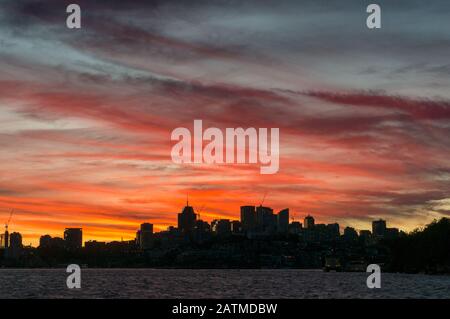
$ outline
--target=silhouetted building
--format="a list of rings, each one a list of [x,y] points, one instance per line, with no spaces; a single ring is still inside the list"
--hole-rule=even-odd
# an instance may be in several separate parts
[[[384,238],[386,234],[386,221],[381,219],[377,220],[372,222],[372,231],[374,238],[379,239]]]
[[[178,214],[178,227],[179,231],[184,233],[192,231],[194,229],[197,216],[194,211],[193,207],[192,207],[188,205],[186,206],[185,206],[182,212]]]
[[[327,236],[327,228],[325,224],[314,224],[314,227],[308,228],[303,232],[303,236],[306,241],[309,242],[315,242],[317,243],[325,241],[325,240]]]
[[[258,232],[271,233],[275,232],[276,228],[276,215],[273,214],[273,209],[268,207],[266,207],[260,205],[260,206],[256,207],[256,228]]]
[[[20,233],[14,232],[9,235],[9,245],[7,250],[8,251],[4,253],[6,258],[11,258],[16,259],[14,258],[19,258],[22,252],[23,245],[22,244],[22,237]]]
[[[370,237],[372,234],[370,230],[360,230],[359,235],[361,237]]]
[[[153,224],[149,223],[142,223],[140,227],[140,241],[139,239],[140,248],[144,250],[152,248],[153,242]]]
[[[314,227],[306,228],[302,235],[306,242],[316,242],[320,243],[325,242],[330,242],[337,241],[340,237],[339,224],[336,223],[332,224],[315,224]]]
[[[289,233],[292,234],[298,235],[302,230],[302,223],[295,221],[291,223],[290,222],[288,229]]]
[[[8,230],[6,230],[3,236],[3,246],[4,248],[8,248],[9,246],[9,234]]]
[[[63,239],[59,237],[52,237],[49,235],[44,235],[40,237],[40,241],[39,248],[47,249],[50,248],[62,248],[66,247],[66,243],[65,243],[64,239]]]
[[[85,242],[85,249],[89,251],[95,251],[104,250],[106,247],[106,242],[99,242],[95,240],[91,241],[89,241]]]
[[[399,234],[399,230],[396,228],[386,228],[385,238],[390,239],[394,239],[398,238]]]
[[[140,247],[141,237],[141,232],[139,229],[136,233],[136,235],[135,242],[137,247]]]
[[[314,218],[310,215],[309,215],[304,218],[304,224],[303,224],[305,229],[310,229],[314,228],[315,224],[315,222]]]
[[[208,222],[201,220],[196,220],[195,226],[190,238],[193,241],[197,243],[202,243],[205,241],[209,240],[211,237],[211,227]]]
[[[113,253],[111,254],[124,253],[128,253],[134,251],[135,251],[136,247],[135,240],[130,240],[128,241],[114,241],[106,243],[106,249],[107,251]],[[102,244],[98,242],[98,247],[102,246]]]
[[[211,224],[212,231],[218,235],[223,235],[230,234],[231,232],[231,224],[230,220],[226,219],[220,219],[218,220],[213,220]]]
[[[360,240],[365,244],[368,245],[372,243],[372,234],[370,230],[360,230],[359,235]]]
[[[242,227],[244,231],[250,231],[255,229],[256,223],[256,215],[255,206],[241,206],[240,211],[240,215],[241,219]]]
[[[211,231],[211,228],[208,222],[201,220],[196,220],[195,226],[195,230],[198,232],[202,233],[206,233]]]
[[[20,249],[23,247],[22,240],[22,236],[21,234],[17,232],[13,232],[12,234],[11,232],[10,239],[9,248],[13,248]]]
[[[278,232],[282,233],[286,233],[288,232],[289,224],[289,209],[287,208],[282,210],[277,214],[277,228]]]
[[[82,228],[66,228],[64,232],[64,239],[66,248],[71,249],[80,249],[82,246]]]
[[[50,247],[51,245],[52,237],[49,235],[44,235],[40,237],[39,243],[39,247],[44,248]]]
[[[237,221],[235,220],[231,222],[231,232],[234,234],[238,234],[243,232],[242,225],[240,221]]]
[[[340,227],[338,223],[327,224],[327,239],[330,240],[335,240],[339,239],[340,235]]]
[[[352,227],[345,227],[343,237],[344,235],[344,239],[348,241],[354,241],[358,240],[358,234],[356,230]]]

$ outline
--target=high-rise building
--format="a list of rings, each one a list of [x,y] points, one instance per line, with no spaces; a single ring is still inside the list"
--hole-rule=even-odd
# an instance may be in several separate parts
[[[139,239],[140,248],[144,250],[149,249],[152,247],[153,243],[153,224],[149,223],[143,223],[142,225],[141,223],[139,234],[140,232],[140,241]]]
[[[372,233],[375,238],[378,239],[384,238],[386,234],[386,221],[381,219],[380,219],[372,222]]]
[[[191,231],[194,229],[196,222],[197,216],[194,211],[193,207],[192,207],[188,205],[186,206],[185,206],[182,212],[178,214],[178,228],[180,232],[182,232],[186,233]]]
[[[278,232],[285,233],[289,232],[288,231],[289,225],[289,209],[287,208],[282,210],[277,214],[277,228]]]
[[[10,239],[9,248],[14,249],[19,249],[23,247],[22,242],[22,236],[21,234],[17,232],[14,232],[10,234]]]
[[[10,234],[10,238],[9,241],[10,241],[8,249],[8,257],[11,258],[19,258],[22,252],[23,245],[22,244],[22,236],[19,232],[14,232]]]
[[[260,205],[261,206],[256,207],[256,229],[260,232],[271,233],[276,231],[277,226],[276,215],[273,214],[273,209],[269,207],[265,207]]]
[[[244,231],[250,231],[255,229],[256,221],[256,215],[255,206],[241,206],[240,209],[240,214],[242,227]]]
[[[309,215],[304,218],[304,223],[303,225],[305,229],[310,229],[314,228],[315,221],[313,217],[310,215]]]
[[[66,248],[71,249],[80,249],[82,246],[82,228],[66,228],[64,232],[64,239]]]

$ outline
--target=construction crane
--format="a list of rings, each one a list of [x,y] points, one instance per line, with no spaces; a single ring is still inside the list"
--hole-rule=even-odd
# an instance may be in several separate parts
[[[267,193],[267,191],[265,191],[261,202],[260,203],[260,208],[262,206],[265,200]]]
[[[5,223],[5,230],[4,234],[1,234],[1,240],[2,244],[5,249],[8,248],[9,244],[9,234],[8,230],[9,224],[12,218],[14,210],[11,210],[9,216],[8,220]]]
[[[200,215],[204,208],[205,208],[205,204],[204,206],[203,204],[199,210],[197,210],[198,219],[202,218],[201,217],[201,215]]]
[[[14,212],[13,208],[10,212],[8,220],[5,223],[5,234],[8,230],[9,224],[12,218]]]

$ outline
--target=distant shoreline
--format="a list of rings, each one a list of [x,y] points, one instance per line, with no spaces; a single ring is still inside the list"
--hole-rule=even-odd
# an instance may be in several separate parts
[[[229,271],[237,270],[241,270],[245,271],[250,270],[280,270],[293,271],[316,272],[321,272],[326,273],[323,269],[317,268],[294,268],[290,267],[278,268],[190,268],[168,267],[85,267],[81,266],[81,270],[171,270],[194,271],[202,270],[203,271],[209,271],[218,270],[222,271],[231,270]],[[53,267],[33,267],[35,268],[27,267],[0,267],[0,271],[7,270],[54,270],[65,269],[65,266],[57,266]],[[450,276],[450,273],[437,273],[415,272],[402,272],[386,271],[382,271],[383,274],[392,274],[415,275],[443,276]],[[358,273],[367,273],[363,271],[330,271],[329,273],[341,273],[345,274]]]

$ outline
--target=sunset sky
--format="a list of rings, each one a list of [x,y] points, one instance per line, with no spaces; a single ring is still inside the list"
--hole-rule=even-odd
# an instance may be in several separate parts
[[[176,224],[176,216],[185,204],[187,193],[191,205],[202,210],[200,218],[210,221],[216,218],[238,218],[240,205],[259,205],[266,192],[265,205],[278,210],[289,207],[293,218],[299,220],[311,213],[319,223],[339,222],[342,228],[350,224],[358,229],[370,229],[371,219],[386,218],[389,226],[411,230],[450,213],[450,1],[375,1],[382,6],[382,29],[369,31],[366,26],[366,6],[374,1],[245,1],[167,1],[7,0],[0,4],[0,222],[7,220],[10,209],[16,210],[9,229],[23,234],[25,244],[37,245],[40,235],[62,236],[65,227],[83,227],[84,240],[108,240],[132,239],[141,222],[153,222],[157,231]],[[178,127],[192,128],[194,119],[202,119],[204,127],[233,128],[280,128],[280,171],[273,175],[260,175],[259,165],[239,165],[173,164],[171,158],[171,131]],[[66,28],[66,5],[78,2],[82,12],[82,29]]]

